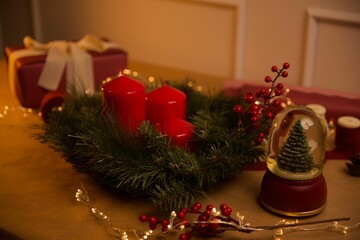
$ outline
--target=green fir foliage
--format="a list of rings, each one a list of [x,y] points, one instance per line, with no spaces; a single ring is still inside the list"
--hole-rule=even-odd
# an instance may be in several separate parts
[[[305,133],[304,129],[302,127],[299,119],[292,128],[290,132],[289,136],[285,142],[277,157],[277,162],[279,167],[286,170],[294,172],[306,172],[311,170],[314,166],[313,158],[311,154],[311,148],[308,143],[308,140]]]
[[[188,206],[206,196],[206,192],[219,185],[222,181],[230,178],[240,171],[243,165],[256,162],[264,153],[264,149],[254,142],[256,134],[249,131],[246,124],[238,125],[237,116],[233,113],[232,108],[239,100],[227,97],[220,93],[213,95],[205,95],[193,90],[185,84],[173,85],[187,94],[187,114],[188,120],[195,125],[194,140],[195,150],[191,152],[186,151],[181,148],[171,145],[168,139],[157,131],[146,121],[140,126],[136,135],[130,135],[124,132],[118,127],[114,118],[106,111],[102,109],[101,95],[98,91],[93,95],[69,95],[65,101],[62,111],[56,111],[49,113],[49,122],[36,127],[43,130],[35,136],[41,142],[48,145],[57,152],[78,171],[86,173],[94,178],[100,183],[114,190],[148,198],[152,200],[160,209],[166,211],[179,209]]]

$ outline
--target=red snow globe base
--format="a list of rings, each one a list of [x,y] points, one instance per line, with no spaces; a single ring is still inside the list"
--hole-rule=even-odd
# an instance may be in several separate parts
[[[318,214],[325,209],[327,198],[327,187],[325,179],[322,174],[321,174],[314,178],[307,180],[291,180],[279,177],[268,170],[265,174],[262,181],[260,194],[259,198],[262,205],[267,209],[275,213],[282,215],[294,217],[304,217]]]
[[[259,197],[260,203],[267,209],[275,213],[282,215],[296,217],[304,217],[314,215],[319,213],[325,208],[327,199],[327,185],[322,173],[322,170],[325,163],[326,131],[326,124],[322,118],[309,108],[302,106],[291,106],[284,109],[274,117],[269,135],[267,161],[267,170],[262,180]]]

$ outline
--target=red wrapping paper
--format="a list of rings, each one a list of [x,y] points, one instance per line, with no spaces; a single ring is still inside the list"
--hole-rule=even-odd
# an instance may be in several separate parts
[[[37,56],[25,57],[18,59],[15,63],[15,67],[18,75],[17,80],[14,84],[16,96],[23,107],[32,108],[39,108],[43,97],[49,91],[41,87],[37,84],[39,78],[46,59],[46,55],[39,55]],[[117,75],[122,70],[127,67],[127,53],[120,49],[109,49],[101,53],[93,52],[88,52],[92,55],[95,86],[100,86],[104,79]],[[60,83],[57,91],[65,91],[66,87],[66,68],[62,75]],[[14,51],[25,47],[16,46],[18,47],[7,47],[5,50],[6,58]]]

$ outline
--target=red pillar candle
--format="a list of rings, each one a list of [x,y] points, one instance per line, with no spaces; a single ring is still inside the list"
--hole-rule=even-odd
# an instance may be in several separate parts
[[[163,123],[171,118],[185,119],[186,113],[186,95],[181,91],[169,86],[165,85],[161,87],[153,90],[147,94],[146,101],[146,116],[150,123],[154,125],[163,125]]]
[[[135,132],[140,124],[145,120],[145,88],[143,84],[136,80],[129,78],[125,76],[119,76],[106,83],[102,87],[102,91],[103,105],[106,104],[109,109],[114,113],[117,120],[121,128],[127,131],[131,132]]]
[[[194,126],[193,124],[182,119],[176,118],[170,118],[161,125],[163,126],[158,126],[158,128],[162,128],[160,130],[163,134],[167,134],[167,135],[171,142],[171,144],[178,146],[191,151],[193,147],[192,146],[191,142],[193,134]]]

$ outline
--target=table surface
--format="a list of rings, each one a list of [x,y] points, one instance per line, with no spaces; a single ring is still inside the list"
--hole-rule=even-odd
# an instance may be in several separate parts
[[[141,213],[158,214],[150,200],[144,199],[132,198],[123,194],[116,194],[105,189],[88,176],[84,174],[75,172],[70,164],[66,162],[57,154],[31,137],[35,130],[29,127],[33,124],[40,123],[39,118],[33,113],[28,113],[16,107],[18,103],[4,90],[3,83],[0,87],[0,111],[2,115],[5,104],[9,106],[7,113],[4,117],[0,117],[0,228],[10,232],[24,239],[33,240],[108,239],[117,239],[110,234],[106,222],[96,219],[86,206],[76,201],[75,196],[76,191],[83,184],[90,196],[93,205],[111,218],[114,226],[123,229],[133,229],[148,230],[148,225],[138,222],[138,217]],[[204,204],[210,203],[217,206],[224,202],[231,206],[234,212],[239,212],[245,216],[245,221],[254,226],[275,224],[284,218],[264,210],[258,202],[257,198],[264,170],[244,171],[236,176],[232,181],[228,182],[209,194],[209,198]],[[328,194],[327,205],[324,211],[318,215],[299,220],[301,221],[326,219],[342,217],[350,217],[351,221],[339,222],[344,225],[353,225],[360,222],[360,193],[359,189],[360,178],[349,175],[344,160],[328,160],[325,166],[324,174],[328,187]],[[360,239],[360,226],[345,235],[332,232],[319,231],[309,232],[297,232],[286,235],[281,239],[333,239],[339,240]],[[249,234],[232,231],[228,231],[210,239],[222,239],[226,240],[241,239],[250,239],[257,240],[273,239],[273,233],[269,231],[263,231]],[[155,239],[177,239],[177,234],[169,234]],[[0,82],[5,82],[2,74],[0,75]],[[194,235],[193,239],[202,239]]]

